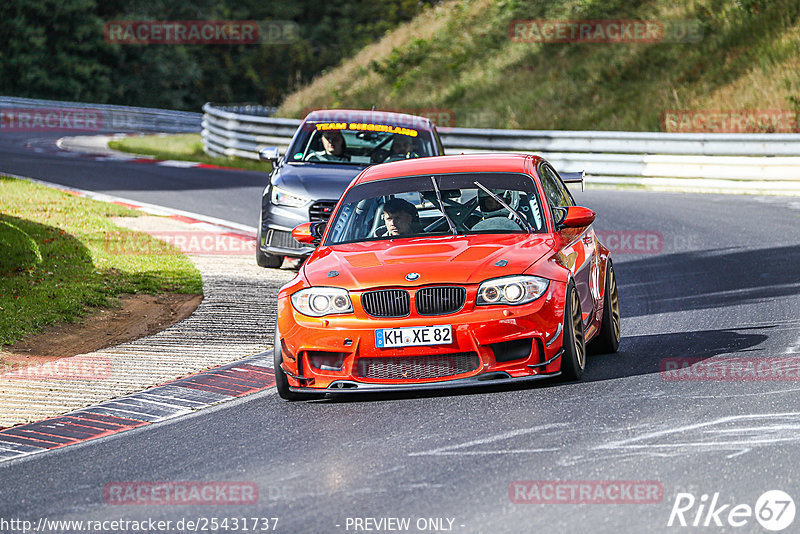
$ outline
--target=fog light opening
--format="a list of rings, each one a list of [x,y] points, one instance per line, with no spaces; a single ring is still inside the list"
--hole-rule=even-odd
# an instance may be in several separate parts
[[[316,351],[308,351],[307,353],[310,364],[314,369],[324,371],[342,371],[344,360],[348,353],[338,352]]]

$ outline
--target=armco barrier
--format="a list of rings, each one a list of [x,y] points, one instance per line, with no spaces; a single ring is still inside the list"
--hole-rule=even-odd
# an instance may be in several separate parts
[[[677,187],[684,189],[800,194],[800,134],[707,134],[685,133],[548,131],[449,128],[439,128],[447,154],[494,151],[506,151],[536,153],[548,158],[558,169],[568,172],[585,170],[588,183],[647,185],[666,188]],[[208,104],[203,107],[203,139],[205,151],[212,155],[227,155],[257,159],[258,150],[266,146],[287,147],[300,121],[296,119],[272,118],[262,109],[260,113],[243,112],[242,107]]]
[[[800,134],[707,134],[685,133],[545,131],[451,128],[439,128],[448,154],[493,151],[507,151],[537,153],[547,158],[560,170],[571,172],[585,170],[588,183],[645,185],[664,188],[677,187],[683,189],[800,194]],[[258,150],[266,146],[287,147],[300,120],[270,117],[276,109],[254,105],[221,106],[209,103],[203,106],[203,114],[148,108],[66,102],[0,96],[0,114],[13,113],[17,110],[90,110],[100,114],[100,130],[118,132],[202,132],[204,150],[210,154],[258,159]]]
[[[151,108],[68,102],[0,96],[0,113],[10,115],[20,111],[29,115],[27,122],[36,128],[36,111],[41,110],[43,114],[60,110],[66,111],[73,110],[90,111],[96,113],[99,119],[92,129],[113,132],[166,132],[170,133],[197,132],[201,130],[202,114],[198,113],[175,111]],[[46,124],[37,130],[59,130],[59,125],[56,123],[51,126]],[[8,124],[8,117],[4,117],[2,124]],[[3,129],[0,125],[0,135]]]

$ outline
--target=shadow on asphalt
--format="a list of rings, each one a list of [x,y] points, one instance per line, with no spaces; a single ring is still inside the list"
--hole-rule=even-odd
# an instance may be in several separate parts
[[[583,381],[588,382],[659,373],[661,362],[666,359],[677,358],[706,359],[723,354],[739,357],[740,353],[757,352],[750,357],[758,357],[758,346],[769,337],[762,333],[765,327],[717,330],[710,330],[623,337],[618,353],[589,356]],[[756,330],[760,333],[752,333],[751,330]],[[764,357],[773,356],[767,353]]]
[[[662,313],[730,307],[756,302],[770,301],[776,298],[800,294],[800,247],[796,245],[762,249],[729,248],[662,255],[620,262],[616,266],[623,318]]]

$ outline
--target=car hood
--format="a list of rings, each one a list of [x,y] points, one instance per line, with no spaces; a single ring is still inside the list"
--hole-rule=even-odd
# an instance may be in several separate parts
[[[432,284],[475,284],[487,279],[508,275],[520,274],[553,248],[552,238],[547,234],[482,235],[476,235],[394,239],[324,247],[320,247],[303,266],[305,277],[313,286],[334,286],[353,290],[373,288],[383,286],[416,286]],[[416,273],[420,275],[418,279],[409,281],[405,278],[408,273]]]
[[[316,200],[325,199],[338,199],[352,180],[363,170],[366,166],[318,163],[300,163],[298,164],[284,164],[277,172],[271,181],[274,185],[293,193]]]

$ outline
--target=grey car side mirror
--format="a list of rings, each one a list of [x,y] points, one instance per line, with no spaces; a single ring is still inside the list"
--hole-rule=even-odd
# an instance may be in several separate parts
[[[264,147],[259,152],[259,159],[262,161],[269,161],[275,166],[280,158],[280,150],[276,147]]]

